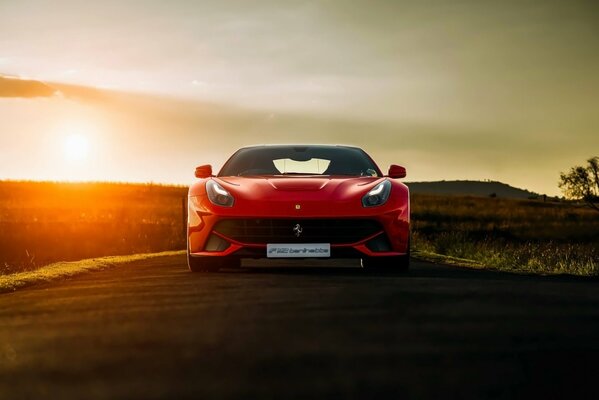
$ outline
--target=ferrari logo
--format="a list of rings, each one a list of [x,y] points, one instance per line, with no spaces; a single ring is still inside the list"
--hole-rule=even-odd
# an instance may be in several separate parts
[[[296,210],[300,210],[301,209],[301,205],[300,204],[296,204],[295,207]]]
[[[303,231],[303,229],[300,224],[296,224],[293,228],[294,235],[299,238]]]

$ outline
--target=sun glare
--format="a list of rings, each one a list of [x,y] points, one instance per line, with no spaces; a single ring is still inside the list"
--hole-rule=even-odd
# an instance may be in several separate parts
[[[81,161],[87,158],[89,151],[89,141],[85,136],[77,134],[74,134],[67,136],[64,142],[64,153],[67,160],[72,161]]]

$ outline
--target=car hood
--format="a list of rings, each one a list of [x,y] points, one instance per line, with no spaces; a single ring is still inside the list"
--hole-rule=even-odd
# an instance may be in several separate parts
[[[304,192],[308,196],[317,192],[319,196],[340,196],[353,195],[357,192],[363,192],[383,178],[363,177],[221,177],[215,179],[225,187],[235,193],[243,195],[271,197],[273,195],[284,196],[288,192]]]
[[[244,214],[253,209],[257,215],[265,212],[274,216],[294,215],[298,212],[305,216],[312,215],[337,215],[342,214],[355,215],[356,211],[363,211],[361,200],[364,194],[385,178],[365,177],[223,177],[213,178],[235,197],[235,206],[230,210],[244,210]]]

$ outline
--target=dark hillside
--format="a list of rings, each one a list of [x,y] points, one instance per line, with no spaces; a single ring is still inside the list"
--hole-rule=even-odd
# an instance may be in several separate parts
[[[457,181],[414,182],[406,183],[409,187],[412,194],[460,195],[474,196],[510,198],[517,199],[525,199],[537,197],[538,194],[522,189],[516,188],[504,183],[493,181],[477,181],[459,180]]]

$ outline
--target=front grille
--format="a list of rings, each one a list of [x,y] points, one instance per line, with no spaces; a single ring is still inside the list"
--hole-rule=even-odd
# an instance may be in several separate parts
[[[214,228],[216,232],[243,243],[255,243],[259,244],[270,243],[330,243],[334,244],[347,243],[354,243],[383,230],[380,223],[374,220],[362,219],[229,219],[219,221]],[[302,233],[296,237],[297,230],[293,231],[298,223]]]

